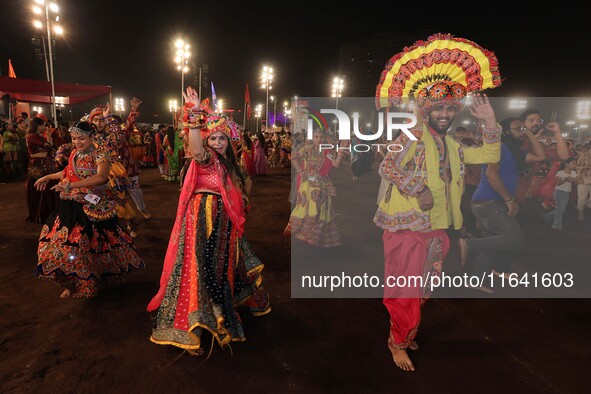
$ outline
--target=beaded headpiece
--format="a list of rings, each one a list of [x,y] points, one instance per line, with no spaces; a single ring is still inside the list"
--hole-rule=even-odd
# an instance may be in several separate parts
[[[183,121],[186,125],[196,120],[201,129],[201,135],[204,140],[216,132],[223,132],[229,139],[236,140],[240,140],[240,133],[238,125],[225,116],[216,115],[209,106],[209,99],[205,99],[198,106],[193,103],[185,103]],[[188,127],[185,127],[185,131],[188,131]]]
[[[97,106],[92,110],[88,116],[88,121],[91,122],[93,121],[94,117],[98,116],[103,117],[104,117],[103,113],[104,111],[104,107],[100,106]]]
[[[409,100],[414,100],[423,116],[427,116],[432,107],[443,102],[454,105],[460,110],[464,107],[464,99],[470,93],[500,86],[501,78],[498,67],[498,61],[494,53],[483,48],[470,40],[454,37],[450,34],[443,34],[439,33],[429,37],[427,41],[417,41],[412,47],[407,47],[388,61],[382,73],[376,91],[376,105],[378,109],[398,105]]]
[[[79,122],[74,126],[70,127],[67,131],[71,133],[73,132],[84,135],[90,136],[94,134],[95,130],[94,126],[87,122]]]

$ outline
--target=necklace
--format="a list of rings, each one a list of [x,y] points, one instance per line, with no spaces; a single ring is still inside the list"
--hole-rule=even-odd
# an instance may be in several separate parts
[[[91,145],[90,148],[85,151],[78,150],[77,155],[79,158],[85,158],[91,155],[95,150],[93,145]]]

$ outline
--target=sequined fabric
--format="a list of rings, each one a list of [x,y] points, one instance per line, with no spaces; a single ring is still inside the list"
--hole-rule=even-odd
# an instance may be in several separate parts
[[[327,163],[329,159],[323,154],[317,152],[311,144],[292,154],[294,161],[301,163],[302,173],[299,177],[300,181],[297,187],[296,200],[296,205],[290,216],[289,223],[284,231],[284,235],[290,235],[297,239],[318,247],[333,247],[341,245],[340,231],[335,221],[335,213],[333,209],[332,199],[336,196],[336,191],[328,175],[330,167]]]
[[[95,296],[100,289],[114,282],[121,281],[130,270],[145,268],[145,264],[135,249],[131,238],[117,223],[117,218],[94,222],[90,220],[82,208],[83,204],[70,200],[62,200],[58,209],[50,215],[40,234],[38,249],[38,260],[36,272],[38,277],[52,280],[62,287],[71,290],[73,297],[78,298]]]
[[[245,336],[241,321],[235,307],[242,304],[246,305],[254,315],[261,315],[270,312],[268,295],[260,286],[262,279],[260,273],[263,268],[262,263],[254,255],[246,241],[239,238],[225,210],[221,196],[209,193],[197,193],[191,196],[178,238],[178,249],[163,299],[158,310],[154,325],[151,341],[163,345],[171,345],[187,349],[197,349],[201,347],[201,333],[206,330],[223,346],[235,341],[245,341]]]
[[[135,249],[131,238],[119,225],[115,217],[116,206],[104,185],[84,188],[72,188],[69,193],[62,193],[60,206],[47,219],[39,238],[38,253],[37,276],[52,280],[64,288],[69,289],[75,298],[95,296],[100,289],[114,282],[121,281],[129,270],[145,268],[145,264]],[[68,165],[64,171],[64,177],[72,182],[91,177],[96,174],[98,164],[107,158],[102,153],[94,150],[86,153],[73,151]],[[90,193],[101,198],[97,204],[92,204],[83,198]]]

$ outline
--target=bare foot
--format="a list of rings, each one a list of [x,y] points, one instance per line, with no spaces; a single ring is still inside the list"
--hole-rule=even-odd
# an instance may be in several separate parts
[[[415,351],[419,349],[419,346],[417,342],[416,341],[412,341],[409,346],[409,349]]]
[[[70,290],[66,289],[61,293],[60,298],[65,299],[65,298],[69,298],[71,294]]]
[[[405,349],[398,349],[394,347],[389,345],[389,348],[392,354],[394,362],[399,368],[405,371],[415,371],[414,366],[407,353]]]

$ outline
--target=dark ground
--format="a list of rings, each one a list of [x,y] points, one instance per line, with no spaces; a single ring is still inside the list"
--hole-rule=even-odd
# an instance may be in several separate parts
[[[147,270],[130,278],[126,284],[107,290],[93,300],[60,300],[60,288],[34,277],[37,241],[41,226],[25,223],[25,188],[21,181],[0,186],[0,392],[253,392],[484,392],[535,392],[568,393],[588,392],[591,380],[588,370],[590,356],[591,302],[586,299],[432,299],[425,306],[419,336],[420,350],[411,354],[417,368],[415,373],[404,373],[394,365],[387,347],[388,316],[379,299],[292,299],[290,292],[290,239],[281,235],[289,215],[288,195],[291,176],[277,171],[266,178],[255,178],[246,235],[265,265],[264,285],[271,295],[273,312],[258,319],[243,313],[247,342],[233,344],[232,351],[215,348],[210,358],[192,357],[176,348],[160,346],[150,343],[151,319],[145,308],[157,289],[164,256],[177,205],[177,186],[161,180],[155,169],[147,169],[141,174],[147,207],[154,215],[150,221],[139,219],[137,246],[147,265]],[[572,223],[572,229],[558,236],[534,225],[526,231],[532,247],[547,264],[563,264],[554,252],[556,245],[570,251],[568,257],[589,264],[591,230]],[[339,186],[349,180],[349,169],[336,171],[335,182],[342,198]],[[360,180],[374,187],[375,173]],[[550,237],[561,237],[549,244]],[[455,259],[453,250],[448,260]]]

